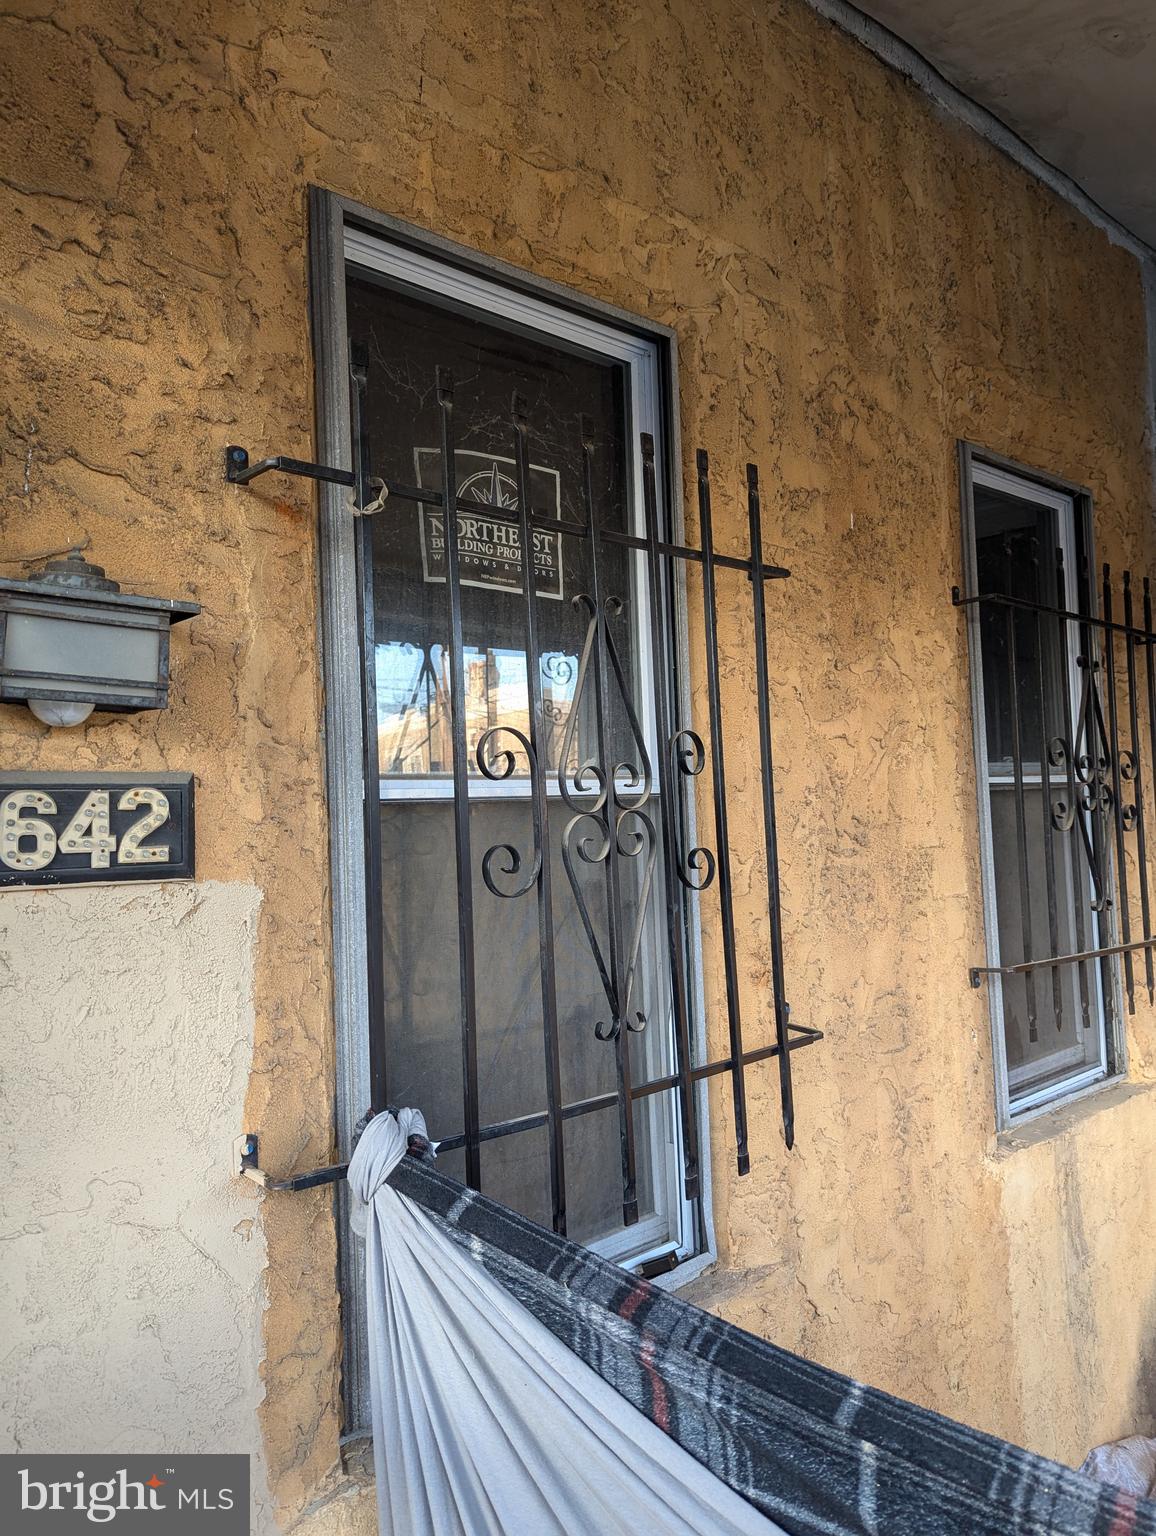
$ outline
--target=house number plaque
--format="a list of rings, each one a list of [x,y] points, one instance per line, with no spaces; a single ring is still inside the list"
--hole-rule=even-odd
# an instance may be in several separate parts
[[[48,886],[66,883],[192,878],[194,871],[193,778],[192,774],[40,774],[30,773],[0,773],[0,886]]]

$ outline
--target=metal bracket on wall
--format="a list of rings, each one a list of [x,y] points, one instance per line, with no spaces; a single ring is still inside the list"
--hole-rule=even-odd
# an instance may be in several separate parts
[[[337,1183],[347,1175],[348,1163],[342,1163],[320,1167],[283,1179],[273,1179],[259,1165],[259,1139],[256,1133],[247,1133],[234,1140],[234,1170],[236,1174],[249,1179],[267,1191],[286,1191],[295,1192],[326,1184]]]
[[[225,448],[225,478],[231,484],[244,485],[263,473],[275,471],[351,487],[356,486],[356,475],[351,471],[295,459],[281,455],[268,457],[251,464],[248,451],[236,444]]]
[[[277,455],[251,464],[247,450],[234,444],[225,449],[225,478],[230,484],[245,485],[258,476],[271,470],[354,488],[358,484],[354,472]],[[367,516],[383,510],[390,491],[389,483],[377,477],[367,477],[366,487],[376,492],[375,497],[364,506],[358,506],[355,498],[351,509],[356,516]]]
[[[259,1166],[259,1136],[255,1133],[246,1133],[234,1139],[233,1171],[236,1175],[247,1178],[267,1191],[296,1192],[328,1184],[338,1183],[347,1176],[349,1164],[345,1162],[316,1168],[282,1179],[275,1179]],[[437,1143],[431,1144],[426,1137],[415,1133],[410,1135],[407,1142],[407,1155],[423,1161],[432,1158]],[[372,1113],[368,1112],[365,1119],[372,1118]]]

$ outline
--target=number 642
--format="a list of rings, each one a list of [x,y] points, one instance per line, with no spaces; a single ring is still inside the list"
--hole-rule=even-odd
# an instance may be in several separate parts
[[[22,790],[9,794],[0,804],[0,863],[13,870],[36,871],[50,865],[58,850],[63,854],[87,854],[92,869],[108,869],[114,853],[118,864],[168,863],[171,854],[168,845],[142,846],[143,840],[165,823],[169,815],[169,798],[156,787],[132,787],[121,793],[116,808],[123,812],[148,807],[123,834],[118,843],[110,828],[110,792],[98,788],[89,792],[58,838],[56,831],[42,816],[58,814],[55,800],[43,790]],[[28,839],[34,840],[31,848],[20,846]]]

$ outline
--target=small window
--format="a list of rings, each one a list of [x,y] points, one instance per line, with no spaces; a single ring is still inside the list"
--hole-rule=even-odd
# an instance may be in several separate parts
[[[1106,1078],[1113,1068],[1119,956],[1103,952],[1116,946],[1115,833],[1129,827],[1132,801],[1129,728],[1137,732],[1137,716],[1108,698],[1107,659],[1092,580],[1090,505],[1087,495],[964,450],[965,564],[969,605],[987,962],[972,973],[977,984],[988,976],[1002,1122]]]

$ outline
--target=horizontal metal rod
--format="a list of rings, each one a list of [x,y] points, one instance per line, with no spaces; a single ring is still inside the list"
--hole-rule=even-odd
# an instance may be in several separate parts
[[[1156,633],[1099,617],[998,593],[985,593],[961,596],[959,588],[952,586],[952,601],[954,606],[959,607],[990,603],[1046,614],[1081,624],[1086,624],[1103,631],[1125,634],[1147,643],[1156,640]]]
[[[262,1187],[270,1191],[284,1191],[295,1192],[341,1181],[347,1176],[348,1163],[341,1163],[317,1168],[301,1174],[281,1179],[271,1179],[259,1169],[252,1171],[263,1175],[259,1181]]]
[[[226,451],[226,478],[230,484],[245,485],[261,474],[275,471],[354,488],[357,482],[354,472],[277,455],[250,464],[247,450],[230,446]],[[442,492],[385,479],[382,484],[387,499],[394,498],[438,508],[443,506]],[[533,528],[580,538],[587,538],[588,531],[583,523],[531,510],[528,521]],[[519,512],[481,500],[465,500],[459,497],[456,501],[458,512],[484,514],[496,521],[515,527],[519,525]],[[646,538],[603,527],[598,536],[611,544],[644,550],[649,547]],[[661,555],[701,563],[702,552],[691,547],[659,541],[657,548]],[[751,573],[751,560],[717,553],[714,558],[715,565]],[[791,575],[788,568],[763,564],[760,571],[764,580],[786,579]]]
[[[1156,948],[1156,935],[1145,939],[1124,944],[1093,949],[1060,956],[1052,956],[1006,966],[976,966],[970,968],[971,986],[978,988],[982,983],[982,977],[986,975],[1008,975],[1021,974],[1039,969],[1132,953],[1137,951]]]
[[[531,510],[528,520],[532,528],[583,538],[589,536],[585,523]],[[439,508],[443,506],[443,497],[438,491],[386,480],[384,485],[389,497]],[[456,502],[458,511],[466,513],[484,513],[493,520],[515,527],[520,523],[518,511],[481,500],[465,500],[459,497]],[[651,546],[645,537],[603,527],[598,529],[598,538],[620,546],[644,550]],[[659,540],[655,546],[661,555],[702,563],[702,550]],[[715,553],[714,564],[750,573],[753,563],[748,559]],[[762,565],[762,573],[765,580],[789,578],[791,572],[785,567]]]
[[[548,1115],[545,1110],[479,1128],[478,1142],[485,1142],[510,1135],[541,1128],[547,1124]],[[618,1101],[616,1093],[609,1093],[561,1107],[560,1114],[564,1121],[594,1112],[615,1107]],[[464,1133],[451,1137],[439,1139],[437,1143],[439,1151],[452,1151],[461,1149],[465,1144]]]
[[[698,1081],[731,1071],[733,1067],[733,1059],[728,1057],[693,1069],[690,1074],[692,1081]],[[676,1075],[670,1075],[633,1088],[632,1099],[637,1099],[676,1087],[678,1079]],[[822,1032],[802,1026],[790,1025],[790,1033],[798,1036],[788,1040],[788,1051],[794,1051],[823,1038]],[[744,1066],[779,1056],[780,1046],[776,1044],[743,1053],[741,1060]]]
[[[237,1138],[235,1147],[236,1171],[269,1192],[295,1192],[339,1182],[346,1177],[349,1165],[345,1162],[322,1166],[280,1179],[273,1178],[259,1166],[259,1139],[255,1133]],[[477,1134],[480,1143],[544,1127],[548,1119],[547,1113],[543,1111],[482,1127]],[[618,1101],[617,1093],[610,1092],[564,1106],[560,1112],[563,1119],[568,1120],[615,1107]],[[670,1075],[632,1087],[631,1102],[678,1086],[678,1075]],[[823,1038],[820,1030],[791,1024],[789,1050],[796,1050]],[[729,1057],[693,1069],[690,1075],[694,1082],[731,1071],[732,1062]],[[779,1055],[779,1046],[775,1044],[744,1053],[743,1064],[748,1065]],[[436,1144],[440,1153],[460,1150],[465,1144],[464,1133],[439,1140]]]
[[[441,491],[385,479],[383,483],[389,499],[405,500],[440,509],[444,505]],[[459,512],[485,513],[494,520],[516,528],[520,519],[518,510],[479,499],[456,497],[456,505]],[[578,537],[587,537],[586,524],[572,519],[565,519],[530,508],[529,519],[531,526]]]
[[[543,1111],[483,1127],[479,1130],[479,1141],[485,1141],[540,1128],[547,1123],[547,1113]],[[564,1106],[560,1112],[564,1121],[615,1107],[618,1101],[616,1093],[611,1092]],[[632,1086],[631,1097],[632,1102],[678,1087],[677,1073]],[[822,1031],[804,1026],[791,1024],[789,1049],[793,1051],[824,1038]],[[693,1069],[690,1074],[692,1081],[698,1081],[730,1071],[733,1065],[732,1059],[727,1057]],[[743,1053],[743,1064],[748,1065],[777,1056],[780,1047],[776,1044]],[[438,1140],[439,1151],[459,1150],[465,1143],[464,1134]]]
[[[255,1133],[246,1133],[234,1141],[235,1172],[269,1192],[298,1192],[311,1188],[339,1182],[348,1176],[349,1163],[343,1162],[316,1168],[281,1179],[275,1179],[259,1166],[259,1136]],[[422,1135],[415,1133],[408,1136],[407,1155],[419,1159],[427,1158],[431,1151],[430,1142]]]

